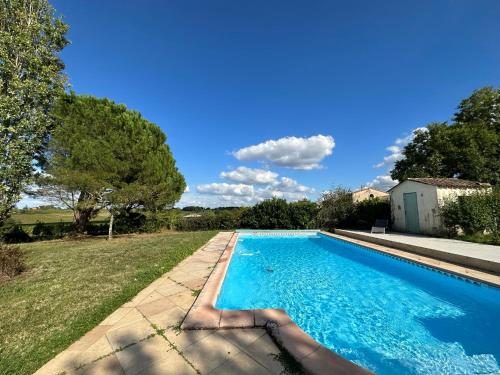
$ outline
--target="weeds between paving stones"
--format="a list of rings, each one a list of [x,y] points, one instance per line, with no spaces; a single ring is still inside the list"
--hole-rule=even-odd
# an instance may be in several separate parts
[[[199,296],[200,292],[201,294],[201,289],[196,289],[198,290],[192,290],[192,296],[195,297]]]
[[[282,348],[280,348],[281,352],[277,354],[272,353],[268,354],[275,360],[279,362],[284,368],[281,374],[290,375],[301,375],[305,374],[304,370],[301,364],[296,361],[290,353]]]
[[[182,321],[181,319],[178,323],[172,326],[169,327],[167,327],[172,329],[176,335],[179,335],[181,333],[181,329]]]
[[[201,375],[201,371],[194,366],[194,364],[185,357],[184,353],[178,349],[176,345],[169,340],[165,334],[165,330],[158,327],[155,324],[151,323],[151,327],[155,330],[157,334],[165,339],[171,348],[177,352],[184,360],[184,361],[196,371],[196,373]]]
[[[278,327],[277,323],[273,321],[269,321],[265,326],[266,330],[271,338],[280,350],[280,353],[276,354],[272,353],[268,354],[273,357],[273,359],[280,362],[284,369],[281,373],[288,375],[301,375],[305,374],[304,368],[285,348],[282,344],[281,340],[277,337],[276,332]]]
[[[195,290],[190,288],[181,282],[175,280],[168,276],[167,278],[173,282],[177,284],[190,290],[190,291],[195,292]]]
[[[140,343],[141,343],[157,335],[155,334],[151,334],[136,342],[128,344],[113,351],[109,353],[103,355],[87,363],[78,365],[73,368],[77,371],[84,368],[86,365],[94,363],[100,360],[122,351]],[[66,372],[61,373],[66,375]]]

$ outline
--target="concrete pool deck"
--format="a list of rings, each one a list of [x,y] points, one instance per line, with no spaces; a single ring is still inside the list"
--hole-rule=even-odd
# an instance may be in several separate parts
[[[474,243],[451,239],[431,237],[422,235],[399,233],[373,234],[368,231],[336,229],[334,233],[344,236],[418,254],[456,264],[462,266],[476,269],[498,275],[500,275],[500,246]]]

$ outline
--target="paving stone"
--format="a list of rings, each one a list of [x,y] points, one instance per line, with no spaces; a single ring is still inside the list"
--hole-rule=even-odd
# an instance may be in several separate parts
[[[171,341],[178,349],[182,351],[189,346],[214,333],[214,330],[183,330],[179,331],[171,329],[165,330],[165,335],[169,341]]]
[[[276,358],[281,352],[269,335],[266,333],[252,343],[243,350],[255,360],[264,366],[274,374],[278,375],[284,373],[284,369],[282,365]]]
[[[222,364],[222,365],[210,372],[210,375],[233,375],[237,374],[258,375],[271,375],[272,373],[260,364],[244,353],[240,353]]]
[[[183,292],[188,290],[188,289],[169,280],[169,284],[164,285],[160,286],[156,289],[157,292],[166,297],[170,296],[171,295]]]
[[[115,324],[133,310],[133,307],[120,307],[112,313],[105,319],[99,324],[101,325],[113,325]]]
[[[254,328],[249,329],[221,329],[217,331],[221,336],[228,340],[242,349],[244,349],[261,337],[267,333],[264,329]]]
[[[240,352],[240,349],[217,333],[213,333],[188,347],[183,351],[185,356],[204,374],[208,373],[219,366],[228,359]]]
[[[165,296],[159,293],[155,290],[154,290],[147,294],[139,295],[138,295],[128,302],[121,306],[124,307],[135,307],[141,304],[145,304],[151,302],[152,302],[161,298]]]
[[[147,320],[143,319],[143,320],[108,331],[106,335],[113,349],[114,350],[122,348],[128,345],[133,343],[137,343],[155,332],[151,325]]]
[[[113,325],[112,329],[120,328],[119,327],[131,324],[132,323],[137,322],[143,319],[143,315],[135,308],[130,308],[127,314],[124,316]]]
[[[172,295],[168,297],[175,305],[179,307],[185,311],[188,311],[193,304],[197,296],[193,296],[193,292],[191,291],[186,291],[188,292],[184,292]]]
[[[77,367],[81,365],[87,364],[98,359],[99,358],[113,352],[113,349],[106,336],[103,336],[96,342],[84,351],[80,352],[74,357],[75,366],[73,367]]]
[[[122,351],[117,352],[116,355],[126,375],[131,375],[135,374],[141,370],[152,365],[156,362],[160,362],[169,359],[169,351],[172,350],[166,340],[159,336],[155,336],[149,339],[132,346]]]
[[[70,351],[84,351],[95,344],[96,342],[105,337],[106,332],[110,330],[114,326],[108,325],[99,325],[87,333],[81,338],[70,346],[68,349]]]
[[[143,369],[136,374],[138,375],[164,375],[168,374],[177,375],[195,375],[197,374],[196,370],[191,367],[176,351],[172,350],[167,353],[167,359],[161,362],[157,361],[152,365]]]
[[[204,285],[206,281],[206,279],[197,277],[183,282],[183,285],[190,289],[195,290],[201,289]]]
[[[148,320],[160,328],[165,329],[173,326],[177,326],[185,318],[186,312],[178,307],[175,306],[167,310],[161,312],[155,315],[148,317]]]
[[[180,282],[186,281],[192,279],[193,277],[193,275],[189,269],[189,273],[184,272],[179,269],[175,269],[172,273],[169,274],[169,278],[175,281]]]
[[[114,354],[87,365],[81,369],[74,372],[75,375],[125,375],[125,374],[118,360]]]
[[[165,311],[175,306],[175,304],[167,297],[161,297],[163,298],[148,303],[137,306],[137,308],[144,316],[149,317]]]
[[[181,327],[183,329],[215,329],[219,328],[220,318],[221,314],[220,310],[218,310],[208,307],[199,307],[195,311],[191,311],[186,317]]]

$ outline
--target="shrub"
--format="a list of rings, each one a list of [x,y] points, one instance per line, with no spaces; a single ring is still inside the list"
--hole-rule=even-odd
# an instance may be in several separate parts
[[[0,273],[9,277],[13,277],[19,274],[26,269],[25,264],[24,255],[19,247],[0,243]]]
[[[21,225],[12,219],[8,219],[1,224],[0,225],[0,242],[11,243],[29,242],[31,239],[29,235],[24,231]]]
[[[467,235],[481,234],[486,233],[492,236],[494,243],[500,242],[500,231],[499,227],[500,215],[500,189],[496,188],[489,192],[479,192],[468,195],[460,196],[457,198],[446,201],[441,209],[441,213],[444,225],[450,235],[456,235],[460,229]]]
[[[146,215],[140,212],[128,211],[124,211],[116,215],[113,226],[113,231],[116,233],[121,234],[138,232],[142,231],[141,229],[146,223]]]
[[[385,219],[390,220],[391,215],[390,204],[388,200],[382,200],[378,198],[374,198],[361,201],[355,204],[355,209],[353,223],[358,228],[362,228],[366,229],[371,228],[377,219]]]
[[[321,228],[329,230],[342,227],[345,228],[361,228],[366,229],[371,227],[377,219],[391,219],[390,202],[376,198],[369,199],[354,203],[352,199],[352,194],[350,190],[339,187],[334,190],[323,194],[319,201],[318,224]]]
[[[108,222],[92,222],[91,220],[87,226],[87,234],[92,235],[103,235],[108,234],[109,224]]]
[[[215,213],[211,211],[207,211],[203,213],[200,213],[200,216],[184,217],[180,218],[177,224],[176,229],[186,231],[210,230],[211,229],[219,229],[218,224]]]
[[[43,223],[38,221],[33,228],[32,233],[33,238],[43,240],[61,238],[71,233],[75,232],[75,228],[73,223],[63,222],[61,221],[57,223]]]
[[[291,229],[310,229],[316,227],[316,218],[319,210],[317,204],[306,199],[303,200],[289,203],[289,208],[291,225]]]
[[[264,229],[292,229],[292,224],[290,214],[289,206],[285,199],[273,198],[259,203],[243,212],[240,222],[240,226],[243,228]]]
[[[323,193],[319,200],[319,207],[320,207],[317,218],[318,225],[322,228],[329,230],[339,227],[346,227],[353,226],[355,222],[355,215],[356,207],[352,199],[352,192],[348,189],[338,187],[332,191]]]

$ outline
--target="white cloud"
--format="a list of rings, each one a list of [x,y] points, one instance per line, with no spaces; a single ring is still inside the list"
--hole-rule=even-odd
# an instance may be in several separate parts
[[[198,185],[197,188],[198,193],[204,194],[232,196],[251,196],[254,194],[255,190],[252,185],[242,184],[215,183],[214,183],[208,184]]]
[[[184,192],[185,193],[189,193],[190,191],[189,185],[186,185]]]
[[[314,189],[300,184],[295,180],[287,177],[282,177],[278,180],[276,177],[274,182],[265,185],[261,183],[259,188],[253,185],[241,184],[215,183],[199,185],[197,187],[198,196],[196,198],[197,202],[196,205],[203,205],[212,207],[219,206],[246,206],[254,204],[273,197],[283,198],[289,201],[295,201],[307,198],[309,194],[314,192]],[[183,198],[178,206],[195,204],[194,203],[188,204],[188,200]],[[211,202],[206,200],[207,195],[211,197]],[[202,200],[206,204],[200,204]]]
[[[367,187],[370,187],[381,190],[386,191],[397,184],[398,182],[397,180],[393,180],[390,175],[379,175],[371,181],[366,184]]]
[[[294,193],[307,193],[314,192],[314,189],[300,184],[295,180],[287,177],[281,177],[280,181],[272,185],[271,188],[277,191],[280,191]]]
[[[408,144],[414,139],[416,131],[427,131],[427,128],[423,127],[424,128],[420,127],[413,130],[410,135],[400,138],[398,138],[395,140],[393,145],[387,147],[386,150],[390,152],[390,154],[384,157],[382,161],[374,165],[374,168],[378,168],[387,167],[388,169],[392,169],[396,161],[403,159],[403,151],[404,147]]]
[[[300,137],[287,137],[276,140],[269,140],[259,144],[246,147],[234,152],[233,155],[239,160],[254,160],[267,162],[284,167],[301,170],[308,170],[321,168],[320,162],[327,156],[331,155],[335,144],[334,140],[332,136],[316,135],[308,138]]]
[[[247,168],[242,166],[234,170],[226,172],[221,172],[220,177],[245,184],[267,184],[276,183],[277,181],[278,174],[274,172],[268,170]]]

